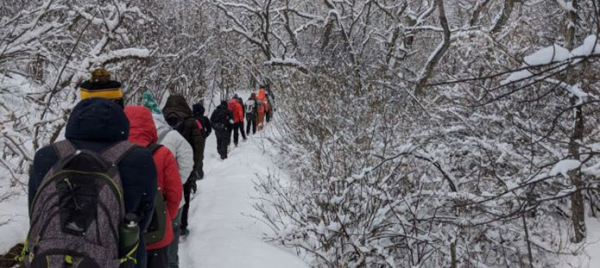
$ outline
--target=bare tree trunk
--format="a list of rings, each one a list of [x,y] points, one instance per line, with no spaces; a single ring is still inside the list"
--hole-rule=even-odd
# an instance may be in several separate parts
[[[572,183],[576,188],[576,192],[571,196],[572,214],[572,219],[574,230],[574,237],[573,242],[577,243],[582,242],[586,235],[585,214],[585,209],[583,197],[580,188],[582,186],[581,171],[579,167],[578,169],[574,170],[569,173]],[[569,144],[569,151],[575,160],[580,160],[580,155],[579,151],[580,147],[579,142],[582,140],[584,131],[584,119],[581,106],[577,106],[575,109],[574,122],[575,123],[573,132]],[[574,104],[578,101],[573,96],[570,102]]]
[[[418,96],[422,96],[424,87],[426,86],[429,79],[433,71],[446,52],[450,46],[451,38],[451,33],[445,12],[443,0],[436,0],[435,3],[437,7],[439,14],[440,23],[442,27],[444,32],[443,41],[428,61],[418,82],[415,89],[415,94]]]
[[[508,21],[511,15],[514,5],[515,0],[505,0],[503,9],[501,14],[499,18],[496,22],[494,26],[491,31],[493,34],[501,31]]]
[[[527,225],[525,214],[523,214],[522,217],[523,226],[525,231],[525,236],[527,244],[528,256],[529,261],[529,265],[531,268],[535,267],[533,265],[533,256],[531,246],[531,242],[529,236],[530,238],[529,231]]]
[[[569,175],[573,185],[576,187],[576,192],[571,197],[572,222],[574,230],[573,242],[578,243],[584,240],[586,236],[585,211],[583,196],[580,190],[582,183],[580,167],[579,168],[570,172]],[[580,160],[580,147],[579,142],[582,140],[584,131],[584,117],[582,111],[582,107],[579,105],[575,106],[578,100],[574,95],[570,100],[571,104],[576,107],[574,109],[574,126],[569,143],[569,152],[575,160]],[[567,22],[565,30],[565,41],[567,49],[572,50],[574,46],[577,21],[577,0],[573,0],[573,6],[576,11],[567,11]],[[564,77],[568,80],[575,80],[571,77]]]
[[[454,242],[452,242],[450,246],[451,260],[451,268],[457,268],[458,266],[457,267],[456,250],[456,243]]]

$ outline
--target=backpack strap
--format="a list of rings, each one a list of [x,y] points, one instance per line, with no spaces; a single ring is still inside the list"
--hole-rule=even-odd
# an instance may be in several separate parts
[[[52,144],[52,146],[57,154],[59,159],[65,158],[74,154],[77,150],[73,144],[69,141],[67,140],[63,140]]]
[[[116,165],[117,164],[132,150],[136,147],[136,145],[128,141],[120,141],[107,149],[101,154],[104,159],[109,162]]]
[[[162,145],[156,143],[152,143],[154,144],[151,144],[146,147],[152,154],[153,155],[155,154],[158,149],[162,147]]]

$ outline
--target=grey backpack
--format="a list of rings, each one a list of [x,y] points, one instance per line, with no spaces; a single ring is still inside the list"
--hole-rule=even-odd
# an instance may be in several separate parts
[[[117,163],[136,146],[128,141],[119,142],[100,153],[87,150],[78,150],[68,141],[62,141],[52,145],[60,159],[45,176],[30,206],[30,228],[24,251],[23,261],[24,267],[41,268],[58,267],[113,268],[120,267],[124,261],[135,261],[134,251],[124,257],[119,253],[120,229],[125,217],[125,211],[122,184]]]

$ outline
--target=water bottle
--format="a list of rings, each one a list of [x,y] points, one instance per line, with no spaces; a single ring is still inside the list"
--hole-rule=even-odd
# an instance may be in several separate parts
[[[126,268],[135,267],[135,259],[137,255],[137,248],[139,244],[140,229],[138,223],[139,219],[137,215],[133,213],[128,213],[125,217],[124,223],[122,225],[120,229],[119,254],[120,258],[125,261],[121,262],[120,268]]]

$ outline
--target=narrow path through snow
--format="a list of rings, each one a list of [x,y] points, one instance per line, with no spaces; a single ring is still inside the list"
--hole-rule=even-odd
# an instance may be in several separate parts
[[[257,196],[253,183],[257,176],[266,176],[269,169],[274,170],[275,166],[268,155],[263,155],[258,142],[252,137],[245,142],[240,142],[239,147],[233,149],[225,161],[221,160],[216,151],[216,139],[213,132],[207,141],[204,160],[205,178],[199,182],[197,195],[192,201],[190,211],[190,234],[186,241],[180,245],[180,268],[196,268],[200,267],[215,268],[236,268],[240,267],[251,268],[257,267],[264,268],[292,268],[309,267],[301,259],[292,253],[264,242],[261,237],[270,229],[264,224],[250,216],[259,216],[252,206],[253,202],[252,196]]]

